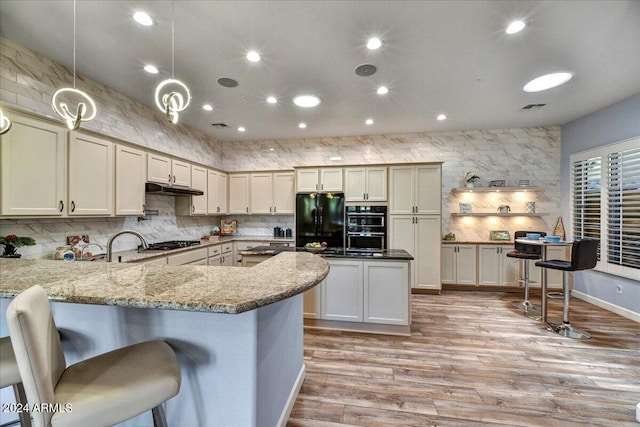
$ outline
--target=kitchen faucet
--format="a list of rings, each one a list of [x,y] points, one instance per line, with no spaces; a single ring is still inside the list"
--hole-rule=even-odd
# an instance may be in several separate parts
[[[123,230],[116,233],[109,238],[107,242],[107,249],[106,262],[112,262],[112,246],[113,240],[119,236],[125,234],[131,234],[137,236],[140,240],[142,244],[143,249],[148,249],[149,245],[143,235],[136,231],[132,230]]]

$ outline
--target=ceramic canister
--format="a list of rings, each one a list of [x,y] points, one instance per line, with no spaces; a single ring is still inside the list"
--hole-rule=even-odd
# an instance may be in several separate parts
[[[535,213],[535,201],[528,201],[526,204],[526,213]]]

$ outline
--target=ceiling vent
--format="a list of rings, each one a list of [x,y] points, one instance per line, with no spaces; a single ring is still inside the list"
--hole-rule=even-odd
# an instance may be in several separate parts
[[[229,126],[225,123],[212,123],[211,125],[215,127],[225,128]]]
[[[532,110],[539,109],[545,106],[547,104],[529,104],[523,107],[522,106],[522,110]]]

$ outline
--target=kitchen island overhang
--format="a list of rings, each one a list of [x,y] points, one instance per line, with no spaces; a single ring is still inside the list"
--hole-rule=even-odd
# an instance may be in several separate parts
[[[304,378],[302,292],[313,287],[327,275],[330,266],[322,258],[306,253],[284,253],[253,268],[186,266],[146,266],[138,264],[117,264],[31,260],[0,260],[0,309],[3,321],[0,327],[0,335],[8,335],[4,317],[11,298],[34,284],[40,284],[50,293],[55,320],[61,335],[68,364],[123,346],[152,339],[164,339],[175,349],[182,369],[183,383],[179,394],[166,404],[168,425],[229,426],[284,426]],[[129,427],[149,424],[147,413],[124,424]],[[8,390],[2,390],[2,402],[12,402],[14,397]]]

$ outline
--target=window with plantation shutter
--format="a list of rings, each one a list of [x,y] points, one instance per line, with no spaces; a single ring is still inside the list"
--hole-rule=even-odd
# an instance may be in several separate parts
[[[640,280],[640,137],[580,153],[571,156],[571,238],[595,237],[600,239],[597,269],[609,273]]]

